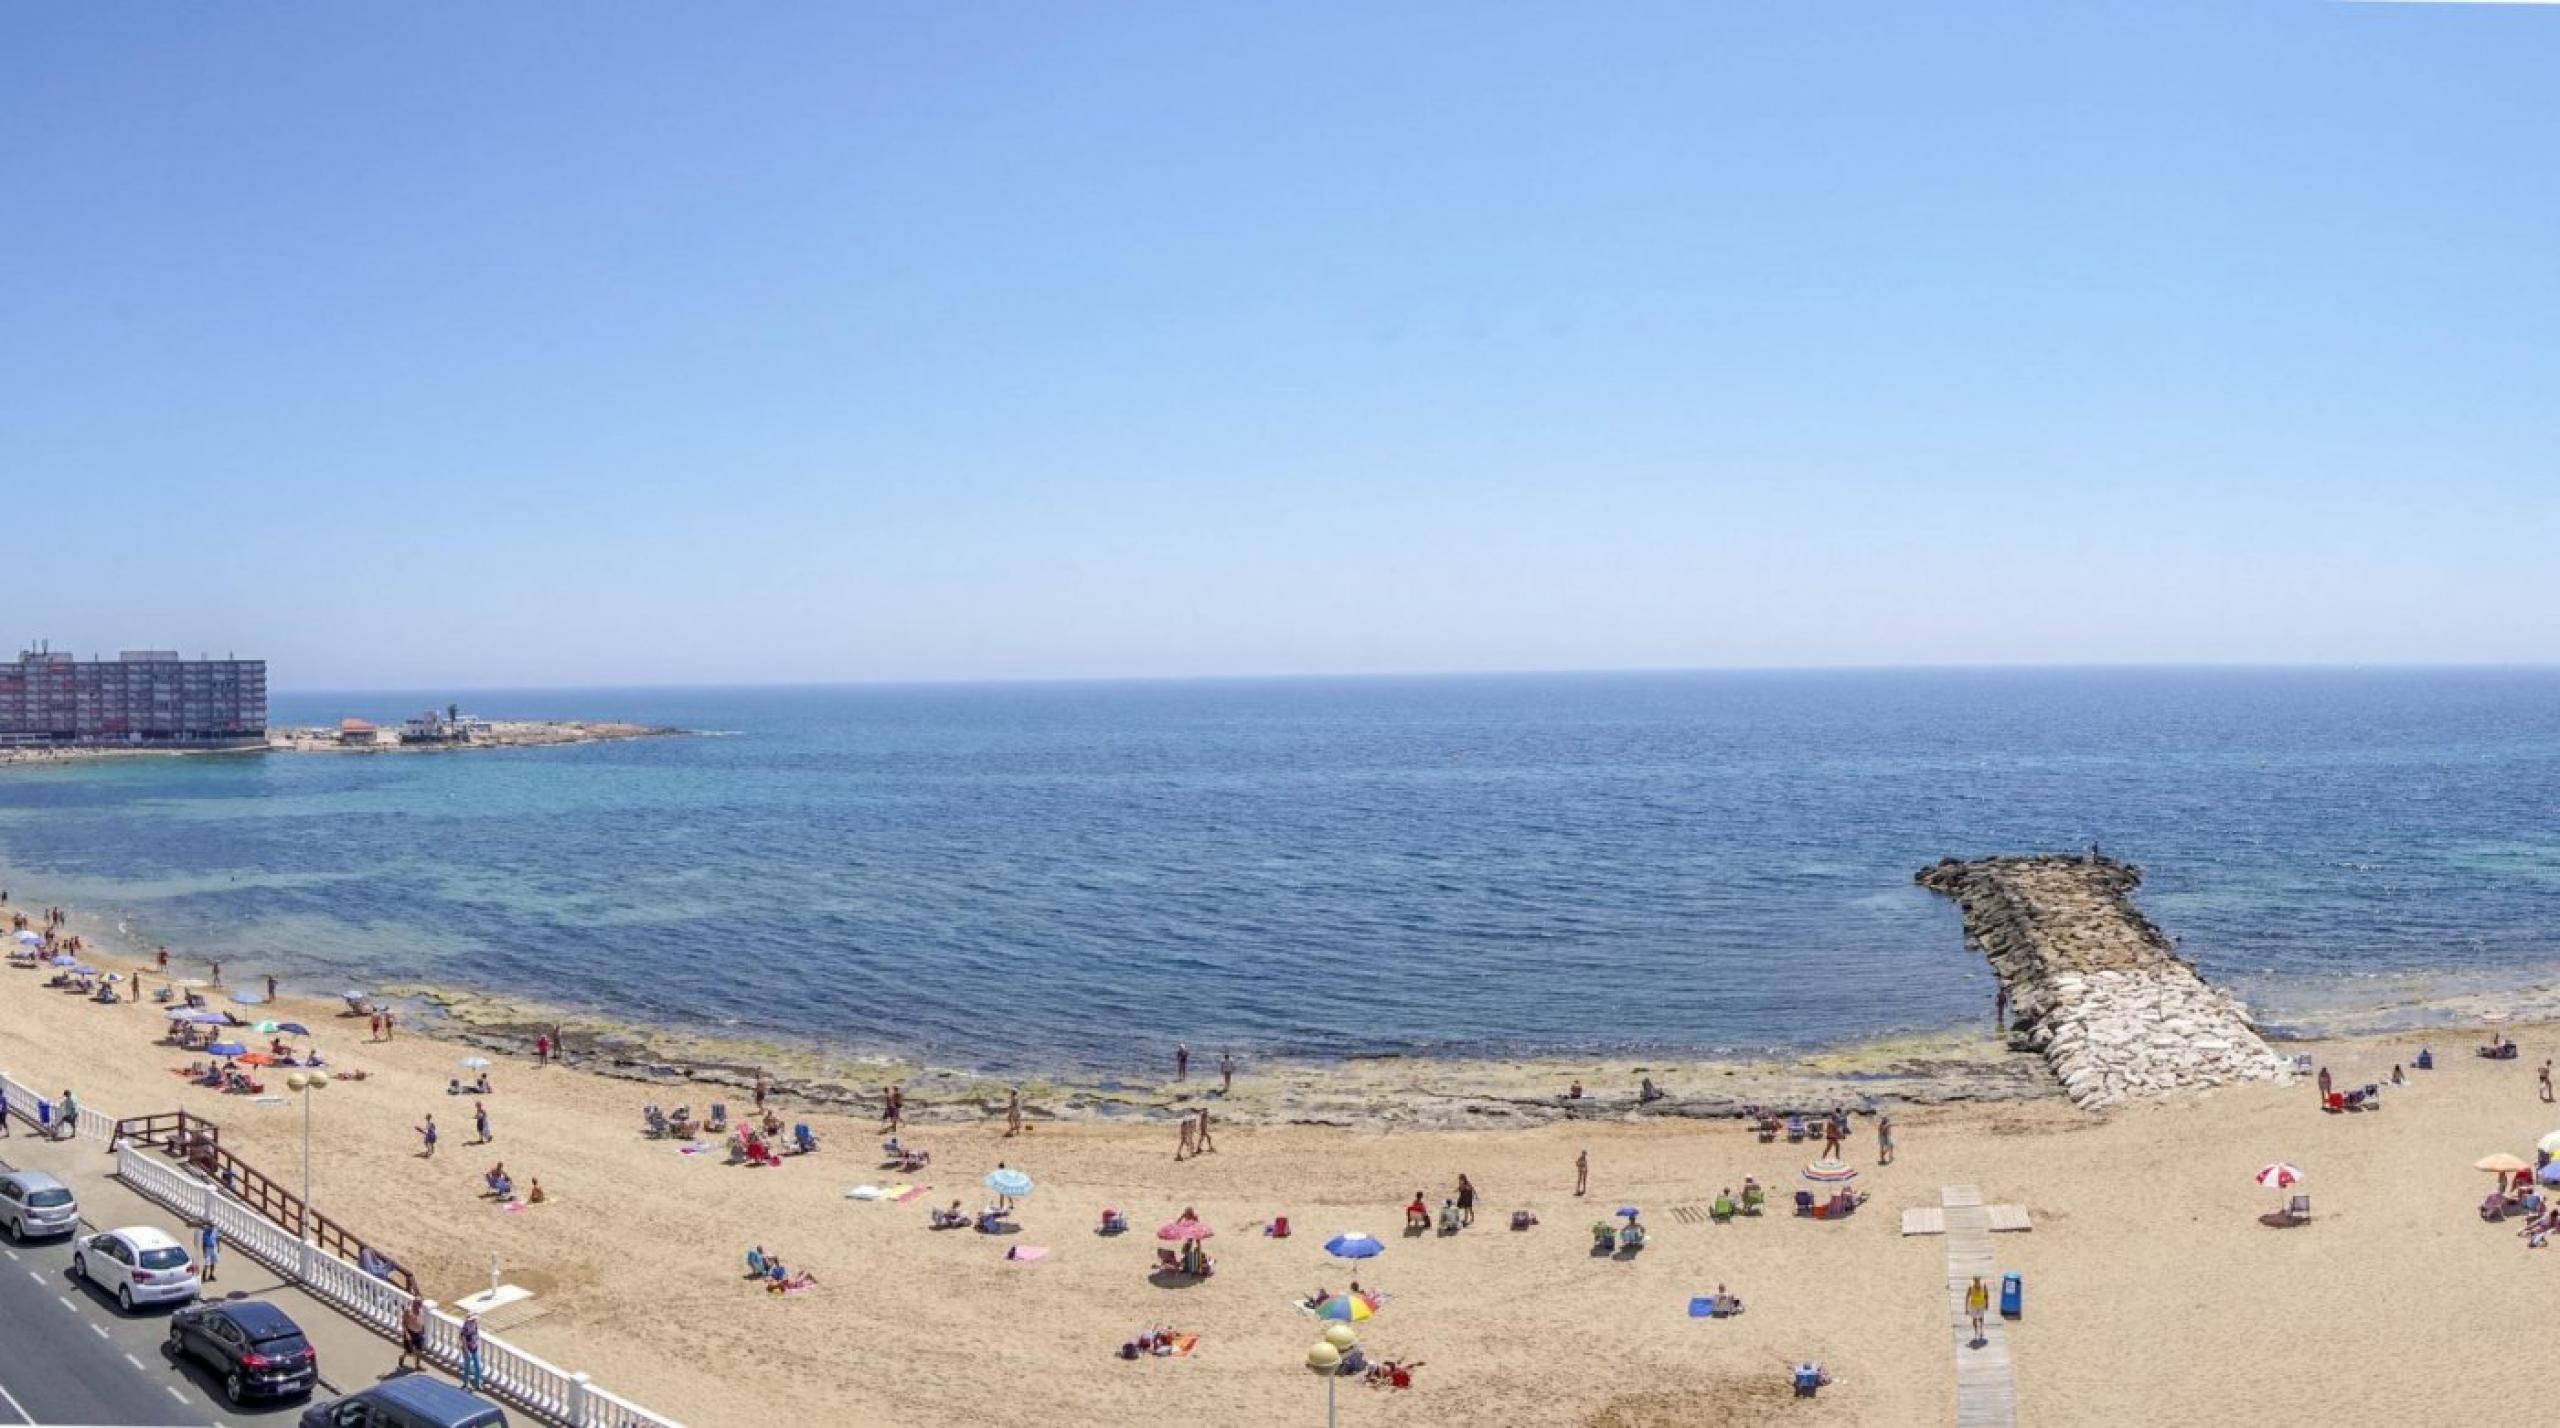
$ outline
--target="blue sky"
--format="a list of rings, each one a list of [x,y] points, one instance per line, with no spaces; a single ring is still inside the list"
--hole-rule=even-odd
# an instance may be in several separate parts
[[[264,653],[287,688],[1970,662],[2560,660],[2560,260],[2560,8],[2279,3],[1084,5],[13,5],[0,16],[0,522],[17,533],[0,637]]]

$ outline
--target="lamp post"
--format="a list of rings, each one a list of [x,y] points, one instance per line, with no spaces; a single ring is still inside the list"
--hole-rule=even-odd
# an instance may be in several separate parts
[[[1307,1367],[1326,1380],[1327,1428],[1336,1428],[1336,1385],[1345,1356],[1357,1346],[1357,1333],[1348,1323],[1336,1322],[1326,1328],[1322,1338],[1309,1350],[1305,1360]]]
[[[298,1233],[301,1238],[308,1240],[311,1209],[311,1109],[313,1093],[325,1089],[330,1080],[327,1070],[313,1069],[308,1071],[296,1071],[287,1077],[288,1087],[300,1095],[304,1111],[303,1160],[302,1192]]]

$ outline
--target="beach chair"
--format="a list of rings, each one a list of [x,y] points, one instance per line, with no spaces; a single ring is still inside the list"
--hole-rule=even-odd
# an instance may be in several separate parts
[[[1815,1198],[1811,1191],[1799,1190],[1794,1193],[1794,1213],[1799,1216],[1813,1216],[1817,1215]]]
[[[1645,1245],[1647,1238],[1647,1232],[1643,1224],[1631,1223],[1618,1233],[1618,1246],[1621,1253],[1631,1254],[1641,1250]]]
[[[1159,1247],[1156,1253],[1156,1261],[1155,1272],[1177,1274],[1181,1272],[1180,1260],[1176,1251],[1170,1248]]]
[[[1737,1207],[1734,1200],[1720,1195],[1711,1205],[1709,1213],[1711,1221],[1718,1224],[1729,1223],[1737,1213]]]
[[[1097,1233],[1106,1236],[1118,1235],[1126,1232],[1129,1226],[1125,1216],[1115,1208],[1106,1208],[1102,1210]]]
[[[1800,1116],[1790,1116],[1785,1123],[1786,1139],[1792,1143],[1800,1143],[1806,1139],[1807,1129],[1804,1119]]]
[[[710,1104],[709,1117],[705,1127],[710,1134],[719,1134],[728,1127],[728,1117],[725,1103],[715,1103]]]
[[[2422,1049],[2413,1063],[2417,1070],[2432,1070],[2434,1066],[2434,1060],[2431,1049]]]
[[[644,1119],[647,1135],[653,1139],[665,1139],[670,1133],[669,1121],[663,1111],[654,1104],[644,1108]]]
[[[758,1249],[751,1249],[744,1256],[749,1278],[763,1278],[767,1274],[768,1266],[766,1259]]]
[[[1757,1216],[1764,1212],[1766,1195],[1761,1186],[1746,1186],[1741,1199],[1741,1208],[1744,1215]]]
[[[1593,1249],[1594,1254],[1611,1254],[1617,1249],[1618,1235],[1616,1226],[1606,1221],[1598,1221],[1592,1225]]]
[[[798,1123],[793,1128],[794,1145],[798,1153],[813,1153],[819,1149],[818,1142],[807,1123]]]
[[[2299,1194],[2292,1197],[2286,1211],[2286,1219],[2295,1225],[2305,1223],[2311,1218],[2311,1206],[2310,1197],[2306,1194]]]

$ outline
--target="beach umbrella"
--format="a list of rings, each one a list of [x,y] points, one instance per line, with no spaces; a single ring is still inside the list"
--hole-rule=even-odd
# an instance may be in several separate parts
[[[247,1048],[244,1044],[236,1042],[218,1042],[206,1047],[209,1054],[226,1057],[236,1057],[247,1053]]]
[[[1641,1212],[1637,1206],[1631,1204],[1619,1206],[1614,1213],[1621,1217],[1632,1219],[1637,1218]]]
[[[306,1027],[294,1022],[282,1022],[275,1025],[275,1030],[285,1034],[307,1037],[311,1034]]]
[[[1328,1254],[1344,1259],[1362,1259],[1374,1257],[1383,1251],[1384,1245],[1373,1237],[1355,1232],[1343,1232],[1327,1241],[1324,1247]]]
[[[1000,1168],[984,1177],[982,1184],[1000,1195],[1016,1198],[1028,1195],[1035,1187],[1031,1177],[1018,1169]]]
[[[470,1070],[479,1070],[488,1068],[493,1064],[489,1059],[481,1056],[474,1055],[461,1058],[458,1063],[462,1068]]]
[[[70,969],[77,975],[84,976],[95,976],[99,974],[99,969],[93,966],[75,963]]]
[[[253,1030],[260,1034],[274,1034],[280,1032],[282,1028],[280,1023],[272,1020],[261,1020],[254,1025]]]
[[[2560,1186],[2560,1161],[2554,1161],[2543,1166],[2537,1173],[2537,1178],[2542,1184]]]
[[[1377,1307],[1375,1297],[1365,1293],[1339,1293],[1329,1297],[1317,1305],[1313,1311],[1319,1319],[1347,1322],[1362,1322],[1373,1318]]]
[[[208,1010],[185,1008],[187,1021],[193,1024],[204,1025],[227,1025],[227,1020],[222,1014]]]
[[[2475,1169],[2502,1174],[2507,1174],[2532,1169],[2530,1165],[2519,1157],[2505,1153],[2497,1153],[2475,1162]]]
[[[2555,1130],[2539,1140],[2536,1148],[2546,1154],[2560,1156],[2560,1130]]]
[[[1856,1178],[1858,1173],[1855,1168],[1839,1160],[1826,1158],[1808,1164],[1802,1172],[1805,1179],[1822,1183],[1845,1183]]]
[[[1215,1232],[1206,1223],[1196,1219],[1178,1219],[1161,1227],[1156,1234],[1159,1239],[1170,1241],[1197,1241],[1211,1238]]]
[[[362,999],[370,996],[367,991],[359,989],[343,989],[337,994],[346,999]]]
[[[2282,1162],[2270,1164],[2262,1168],[2253,1178],[2262,1187],[2279,1190],[2286,1189],[2302,1181],[2303,1176],[2297,1167]]]
[[[192,1021],[197,1014],[194,1009],[181,1006],[167,1008],[164,1014],[167,1019],[173,1021]]]
[[[14,935],[19,943],[31,946],[42,946],[43,938],[37,933],[27,930],[20,930]]]
[[[48,965],[60,967],[69,967],[77,964],[77,958],[67,953],[57,953],[46,960]]]

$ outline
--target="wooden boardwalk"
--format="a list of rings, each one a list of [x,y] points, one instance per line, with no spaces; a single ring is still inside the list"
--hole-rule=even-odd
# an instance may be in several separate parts
[[[1978,1186],[1942,1187],[1949,1309],[1956,1370],[1958,1428],[2014,1428],[2016,1417],[2012,1368],[2002,1320],[1998,1314],[1998,1284],[1991,1248],[1989,1218]],[[1991,1311],[1985,1317],[1985,1343],[1974,1347],[1965,1295],[1977,1275],[1992,1295]]]

